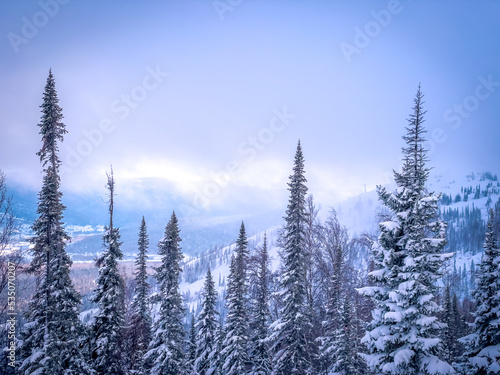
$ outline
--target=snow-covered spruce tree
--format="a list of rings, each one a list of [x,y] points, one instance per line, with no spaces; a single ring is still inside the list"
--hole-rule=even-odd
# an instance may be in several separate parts
[[[282,306],[279,313],[279,318],[271,325],[272,333],[269,338],[272,343],[274,372],[278,375],[309,374],[312,358],[311,343],[308,339],[308,334],[312,327],[308,314],[308,310],[306,298],[306,271],[304,267],[306,254],[304,237],[306,217],[305,198],[307,192],[306,181],[304,174],[304,160],[299,140],[296,152],[293,173],[288,184],[290,195],[282,234],[283,252],[283,273],[280,280],[280,295]]]
[[[124,282],[119,272],[118,261],[124,257],[120,247],[121,246],[119,228],[114,227],[114,195],[115,183],[112,170],[107,175],[107,188],[109,192],[109,225],[105,227],[105,233],[103,237],[103,243],[104,251],[96,258],[96,265],[99,269],[99,274],[97,280],[97,286],[94,292],[93,302],[97,304],[99,310],[91,326],[91,356],[93,368],[97,373],[118,375],[125,374],[122,342],[124,338],[124,317],[125,313],[124,300]]]
[[[205,281],[203,296],[202,308],[198,316],[196,324],[197,339],[196,344],[196,358],[194,366],[197,374],[202,375],[206,375],[210,374],[210,357],[216,346],[216,330],[218,325],[217,318],[218,313],[216,309],[217,298],[218,296],[210,270],[208,269]]]
[[[131,315],[129,325],[127,328],[127,342],[128,346],[127,351],[128,358],[130,365],[130,372],[134,374],[140,374],[145,373],[143,357],[147,351],[149,343],[151,339],[151,318],[149,313],[148,298],[150,286],[148,282],[148,276],[146,267],[147,257],[147,249],[149,244],[146,223],[143,216],[139,232],[138,247],[138,252],[135,263],[136,267],[135,274],[135,289],[134,298],[131,305]]]
[[[353,286],[357,275],[353,271],[348,260],[349,256],[348,240],[349,240],[347,229],[341,225],[337,218],[335,210],[332,210],[325,224],[322,228],[323,236],[323,245],[322,256],[317,260],[318,273],[324,281],[326,311],[324,315],[322,336],[318,338],[320,345],[319,363],[321,364],[320,373],[334,374],[366,374],[366,367],[362,358],[357,355],[359,347],[359,334],[361,324],[356,312],[356,302],[351,295],[355,293]]]
[[[322,282],[318,282],[318,286],[322,291],[323,300],[322,325],[323,330],[317,340],[319,344],[319,366],[317,372],[323,374],[368,374],[365,363],[358,354],[362,329],[362,323],[358,313],[359,300],[353,286],[359,282],[359,275],[352,265],[352,254],[353,244],[349,242],[348,229],[341,225],[337,217],[336,211],[332,209],[325,223],[320,226],[321,232],[321,251],[316,261],[317,276]]]
[[[322,363],[322,369],[328,373],[332,370],[337,360],[335,356],[338,349],[338,339],[337,335],[340,327],[342,312],[341,305],[342,289],[345,281],[343,277],[344,268],[344,264],[342,243],[335,238],[329,238],[330,236],[334,237],[336,233],[330,230],[326,239],[327,246],[333,249],[326,249],[331,255],[333,259],[331,261],[332,265],[331,273],[327,279],[328,288],[325,319],[322,323],[323,327],[323,335],[317,339],[320,343],[320,363]],[[336,217],[330,217],[329,220],[335,221]],[[332,222],[328,227],[332,228]]]
[[[364,357],[370,367],[381,373],[413,375],[428,374],[447,374],[454,373],[454,369],[447,363],[439,358],[440,346],[439,331],[444,325],[438,321],[437,314],[442,310],[435,301],[437,290],[436,282],[442,275],[441,270],[444,262],[453,255],[441,253],[446,243],[446,224],[437,218],[437,205],[440,197],[427,192],[425,186],[429,170],[426,166],[426,155],[423,122],[424,122],[423,95],[419,86],[414,102],[413,112],[408,120],[407,133],[403,138],[407,144],[403,149],[403,167],[400,173],[394,172],[397,189],[391,194],[383,187],[378,187],[379,198],[393,215],[389,220],[379,223],[380,234],[372,249],[376,269],[369,274],[376,282],[375,286],[358,289],[362,294],[372,297],[376,307],[372,312],[373,318],[363,339],[369,351]]]
[[[497,243],[496,239],[498,235],[495,231],[493,226],[494,220],[494,214],[492,209],[490,212],[483,254],[477,279],[477,288],[474,293],[473,296],[477,304],[477,309],[474,315],[475,320],[472,326],[474,332],[465,338],[467,345],[467,350],[465,354],[469,370],[468,374],[483,375],[497,374],[500,373],[500,249]]]
[[[453,361],[453,353],[454,341],[456,338],[452,323],[453,319],[452,314],[452,304],[450,286],[449,282],[446,286],[443,297],[443,313],[442,320],[446,325],[442,331],[442,341],[443,359],[450,363],[454,362]]]
[[[463,348],[461,344],[458,340],[462,329],[462,323],[458,307],[458,300],[455,293],[452,294],[450,284],[447,284],[444,294],[443,313],[443,321],[446,325],[442,332],[443,359],[450,363],[456,362],[460,358],[463,353]]]
[[[183,258],[180,245],[180,232],[175,212],[173,212],[165,230],[164,238],[158,244],[158,254],[162,256],[162,263],[156,270],[155,276],[159,286],[158,300],[160,305],[158,320],[154,323],[153,336],[146,357],[148,361],[152,361],[151,375],[160,375],[169,374],[181,375],[186,373],[185,353],[183,349],[184,343],[184,329],[183,322],[185,311],[179,287],[179,279],[181,270],[180,263]]]
[[[242,222],[236,243],[235,254],[231,259],[226,298],[227,314],[225,326],[225,338],[221,355],[224,359],[222,372],[227,375],[247,374],[249,363],[248,350],[248,338],[249,328],[247,311],[248,307],[247,291],[248,287],[247,279],[248,249],[248,242],[244,225]]]
[[[264,233],[264,241],[262,247],[258,250],[256,266],[257,266],[256,273],[255,297],[253,303],[251,321],[250,325],[252,333],[251,338],[251,352],[250,354],[252,365],[251,375],[267,375],[271,374],[272,367],[271,360],[269,353],[268,343],[266,341],[268,334],[268,330],[270,322],[269,301],[269,291],[268,287],[269,277],[269,257],[267,247],[267,237]]]
[[[191,322],[187,342],[187,370],[190,375],[195,373],[194,365],[196,358],[196,334],[195,317],[194,312],[191,316]]]
[[[207,372],[208,375],[225,375],[222,368],[223,368],[225,358],[222,353],[224,346],[225,335],[224,328],[222,321],[221,316],[219,316],[219,321],[216,328],[215,333],[215,346],[209,356],[210,368]]]
[[[32,227],[34,234],[32,240],[32,258],[29,270],[36,278],[36,289],[29,306],[24,332],[21,336],[19,374],[56,375],[85,374],[89,373],[89,367],[79,349],[79,336],[83,331],[78,315],[81,298],[75,289],[70,278],[70,268],[72,263],[66,252],[66,242],[69,238],[62,224],[64,206],[61,202],[62,194],[59,190],[60,184],[59,169],[61,162],[58,156],[58,142],[63,140],[66,130],[62,120],[62,110],[59,104],[52,71],[49,71],[43,99],[41,121],[39,125],[42,138],[42,148],[37,154],[40,158],[44,174],[42,188],[38,197],[38,217]]]
[[[322,363],[319,359],[319,351],[318,338],[323,334],[322,323],[325,313],[324,304],[325,298],[323,285],[323,281],[318,262],[321,257],[322,243],[322,226],[318,219],[318,210],[315,205],[313,195],[309,194],[306,198],[306,220],[304,233],[306,257],[305,256],[306,266],[306,302],[308,309],[307,311],[312,327],[308,332],[307,340],[311,343],[310,348],[313,360],[311,364],[312,372],[319,372],[321,367]]]
[[[350,296],[353,290],[345,290],[342,294],[339,307],[338,324],[333,339],[333,343],[330,347],[334,361],[327,374],[351,375],[366,374],[366,367],[358,353],[359,347],[359,339],[357,335],[357,319],[354,304]]]

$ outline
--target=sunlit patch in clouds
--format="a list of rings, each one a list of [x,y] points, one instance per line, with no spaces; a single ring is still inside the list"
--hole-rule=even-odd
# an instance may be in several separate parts
[[[120,163],[113,165],[115,178],[117,185],[117,191],[124,197],[136,198],[144,195],[143,204],[149,204],[147,197],[148,190],[161,191],[165,194],[179,198],[194,209],[200,211],[215,210],[230,206],[251,206],[256,211],[263,211],[271,207],[279,207],[286,202],[288,176],[291,172],[292,162],[277,159],[261,158],[245,163],[241,162],[236,169],[216,168],[191,164],[185,161],[162,158],[142,158],[136,162],[125,165]]]
[[[313,195],[316,202],[325,207],[329,207],[358,194],[375,189],[376,185],[383,185],[391,182],[387,177],[392,177],[392,169],[389,167],[385,169],[381,168],[375,168],[368,172],[360,170],[359,173],[352,173],[352,171],[342,166],[319,164],[314,164],[308,167],[306,164],[306,177],[308,181],[309,193]]]
[[[262,158],[258,157],[254,160],[245,162],[234,162],[234,168],[223,168],[203,171],[202,179],[194,184],[195,194],[192,201],[194,207],[201,210],[207,210],[224,206],[253,205],[253,209],[258,209],[256,205],[257,201],[264,207],[276,206],[286,191],[286,179],[291,165],[279,159]]]
[[[117,176],[126,179],[160,178],[168,180],[172,182],[177,187],[180,192],[184,191],[188,192],[192,185],[201,181],[200,171],[196,168],[190,165],[187,165],[181,161],[175,160],[142,158],[141,160],[123,170],[117,172]]]
[[[160,201],[167,202],[165,201],[189,202],[190,198],[195,194],[195,186],[201,182],[201,171],[196,166],[190,165],[182,161],[163,158],[148,158],[144,157],[139,160],[125,165],[119,163],[113,166],[117,185],[117,191],[125,200],[134,202],[140,205],[151,206],[156,204]]]
[[[243,166],[241,173],[235,176],[235,184],[251,187],[257,187],[263,190],[272,190],[278,188],[286,188],[286,183],[288,175],[290,175],[292,171],[292,159],[288,162],[280,159],[275,159],[268,158],[250,162]]]

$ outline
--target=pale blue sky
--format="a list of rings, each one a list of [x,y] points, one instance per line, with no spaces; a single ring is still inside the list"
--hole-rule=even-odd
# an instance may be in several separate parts
[[[500,129],[500,3],[493,1],[343,1],[133,1],[10,1],[0,2],[0,120],[0,166],[11,180],[34,186],[40,185],[39,163],[35,154],[41,145],[38,132],[39,110],[48,69],[52,67],[68,133],[60,152],[64,163],[63,186],[66,190],[103,190],[104,171],[112,162],[117,178],[160,177],[169,179],[176,194],[199,205],[213,207],[228,205],[237,210],[240,201],[265,206],[283,205],[286,200],[286,184],[298,138],[302,141],[310,190],[323,204],[331,204],[379,184],[387,183],[392,169],[399,166],[401,138],[419,81],[426,96],[427,126],[433,149],[430,163],[437,171],[453,168],[498,170]],[[284,122],[275,113],[286,113]],[[357,52],[347,55],[346,48]]]

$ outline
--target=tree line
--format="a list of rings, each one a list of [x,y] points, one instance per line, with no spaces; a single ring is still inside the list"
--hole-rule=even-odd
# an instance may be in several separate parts
[[[470,327],[466,323],[463,305],[445,277],[444,267],[453,254],[445,252],[447,223],[438,216],[439,195],[427,191],[426,183],[429,173],[425,139],[423,95],[419,86],[406,128],[402,170],[393,173],[397,187],[393,192],[378,186],[378,195],[385,208],[380,217],[378,237],[351,239],[333,211],[324,223],[319,222],[312,195],[308,195],[304,154],[299,140],[288,185],[289,199],[278,241],[281,262],[276,273],[270,270],[267,239],[251,254],[245,226],[241,223],[226,282],[224,318],[217,307],[218,295],[210,268],[206,274],[199,313],[186,322],[187,309],[179,286],[183,258],[178,220],[174,211],[157,246],[161,261],[154,273],[157,287],[152,294],[146,270],[149,241],[145,218],[140,223],[133,298],[127,304],[124,281],[117,264],[122,259],[120,231],[114,224],[114,196],[115,182],[112,168],[107,175],[109,221],[103,236],[103,251],[95,261],[99,271],[92,301],[98,309],[86,326],[79,317],[81,298],[68,274],[72,263],[65,250],[68,237],[62,222],[64,206],[61,202],[58,147],[66,132],[51,70],[44,90],[40,128],[42,146],[38,154],[43,170],[43,185],[38,197],[38,217],[34,223],[30,264],[27,271],[35,277],[36,285],[17,343],[15,370],[21,374],[118,374],[197,374],[202,375],[329,374],[491,374],[500,372],[500,251],[498,245],[498,214],[491,210],[486,231],[483,259],[477,269],[473,297],[477,310],[469,306]],[[361,246],[370,247],[371,256],[363,261],[355,251]],[[3,373],[15,373],[7,365]]]

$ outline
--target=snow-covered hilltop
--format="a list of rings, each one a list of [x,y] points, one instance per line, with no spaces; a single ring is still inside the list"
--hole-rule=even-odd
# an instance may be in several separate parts
[[[480,210],[482,220],[486,221],[489,208],[493,207],[500,197],[500,181],[497,174],[487,171],[466,172],[462,173],[440,172],[433,170],[430,175],[427,187],[430,192],[443,194],[440,203],[441,212],[452,210],[470,210],[474,208]],[[381,207],[376,190],[372,190],[349,199],[334,206],[341,221],[353,235],[364,233],[372,233],[378,230],[377,214],[381,211]],[[389,190],[394,187],[394,183],[386,186]]]

